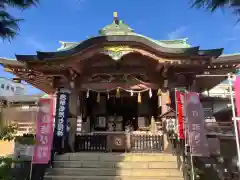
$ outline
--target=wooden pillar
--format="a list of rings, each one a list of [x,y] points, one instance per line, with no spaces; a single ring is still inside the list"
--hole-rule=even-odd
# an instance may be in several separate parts
[[[162,103],[161,112],[163,114],[167,112],[168,112],[168,106],[167,106],[169,102],[170,99],[169,94],[170,96],[169,91],[169,78],[167,77],[171,76],[171,75],[168,70],[169,68],[169,64],[164,64],[164,67],[162,72],[163,84],[163,85],[161,96],[162,99],[161,100]],[[169,144],[167,135],[165,131],[165,127],[164,129],[164,135],[163,133],[164,139],[164,151],[168,151]],[[162,120],[163,125],[165,126],[166,122],[166,120],[164,117]]]
[[[77,91],[76,90],[72,90],[70,95],[69,104],[69,112],[72,116],[72,117],[68,119],[68,121],[70,125],[69,135],[68,142],[71,149],[71,151],[75,151],[75,139],[77,128],[77,118],[79,114],[79,95]]]
[[[162,99],[162,108],[161,106],[162,114],[163,114],[167,112],[168,112],[169,95],[169,90],[166,88],[165,87],[162,91],[161,97]],[[167,135],[168,134],[164,133],[164,151],[168,151],[169,146],[168,137],[167,139]],[[163,118],[165,119],[162,119],[163,124],[165,124],[165,120],[167,119]]]
[[[192,81],[191,88],[190,88],[192,92],[198,92],[196,81],[195,77],[193,80],[192,78]]]

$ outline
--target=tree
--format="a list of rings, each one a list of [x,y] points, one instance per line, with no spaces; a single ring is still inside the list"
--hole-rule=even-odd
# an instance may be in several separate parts
[[[18,159],[7,157],[0,157],[0,180],[14,180],[18,179],[19,180],[24,179],[24,180],[28,179],[30,171],[30,168],[24,164],[24,161],[17,158]],[[35,143],[34,136],[29,134],[26,134],[22,136],[17,136],[17,132],[18,128],[17,124],[13,124],[8,126],[3,126],[0,131],[0,140],[9,141],[15,140],[14,141],[24,145],[34,145]]]
[[[13,125],[5,126],[1,129],[0,136],[0,140],[9,141],[14,140],[15,137],[17,132],[18,127],[17,124],[11,124]]]
[[[8,39],[10,40],[14,38],[18,33],[19,29],[19,22],[23,20],[22,19],[18,19],[14,17],[7,12],[7,8],[10,7],[17,8],[23,10],[28,8],[32,6],[36,6],[39,2],[39,0],[0,0],[0,38],[4,39]]]
[[[15,162],[12,158],[8,157],[0,157],[0,180],[11,180],[13,179],[12,164]],[[3,126],[0,132],[0,140],[9,141],[13,140],[15,138],[17,130],[17,125],[13,125],[15,124],[8,126]]]
[[[240,15],[240,0],[192,0],[192,7],[202,8],[206,8],[206,9],[211,11],[212,12],[220,8],[223,8],[228,7],[233,10],[233,12],[239,15]]]

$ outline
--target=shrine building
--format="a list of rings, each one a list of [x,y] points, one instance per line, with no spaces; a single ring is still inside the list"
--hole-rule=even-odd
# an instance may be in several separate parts
[[[129,146],[143,150],[145,147],[163,151],[167,149],[168,143],[167,138],[165,138],[164,116],[161,116],[170,110],[170,106],[174,100],[171,95],[175,88],[183,88],[189,91],[200,92],[211,89],[225,79],[227,74],[235,72],[240,61],[240,55],[222,55],[224,49],[202,49],[198,46],[192,46],[187,43],[187,39],[165,40],[156,40],[137,33],[122,20],[119,19],[117,13],[114,13],[114,18],[112,23],[102,28],[97,36],[92,37],[80,42],[60,42],[62,46],[55,52],[47,52],[37,51],[35,55],[16,55],[16,60],[1,58],[0,63],[5,69],[5,71],[12,73],[22,80],[43,91],[48,94],[57,94],[66,93],[69,95],[64,97],[64,101],[69,96],[69,100],[62,104],[60,100],[61,96],[57,96],[57,108],[62,105],[68,105],[65,116],[71,124],[76,130],[76,144],[79,135],[81,138],[81,145],[76,145],[79,151],[106,148],[104,144],[107,140],[102,138],[112,137],[125,138],[125,133],[130,131],[133,137],[127,141],[132,141]],[[156,147],[148,144],[142,148],[137,144],[141,139],[134,140],[134,134],[140,134],[144,136],[158,137],[147,141],[155,141]],[[56,113],[56,119],[58,126],[56,127],[58,136],[64,136],[64,130],[59,129],[59,123],[64,123],[59,121],[59,112]],[[85,146],[86,136],[92,136],[91,145]],[[122,149],[116,146],[111,149]],[[115,141],[120,143],[123,141]]]

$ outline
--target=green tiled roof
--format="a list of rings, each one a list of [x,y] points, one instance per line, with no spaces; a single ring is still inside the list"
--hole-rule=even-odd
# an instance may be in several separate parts
[[[92,37],[88,39],[78,43],[65,42],[61,42],[63,46],[56,52],[42,52],[38,51],[36,55],[16,55],[17,60],[22,61],[40,60],[47,59],[53,59],[66,56],[70,56],[83,50],[93,45],[99,44],[119,42],[130,43],[134,42],[135,43],[143,44],[151,48],[165,53],[174,54],[179,54],[187,56],[202,56],[217,57],[221,55],[223,49],[200,50],[198,46],[192,48],[187,42],[187,38],[183,39],[171,40],[156,40],[138,33],[134,32],[134,30],[123,21],[118,19],[117,15],[111,24],[107,25],[100,30],[98,36]]]

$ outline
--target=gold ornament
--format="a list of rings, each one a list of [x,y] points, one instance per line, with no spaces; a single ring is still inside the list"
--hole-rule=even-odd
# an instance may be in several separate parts
[[[157,95],[160,96],[161,96],[162,93],[161,90],[162,89],[158,89]]]
[[[139,91],[138,96],[138,103],[141,103],[142,99],[141,98],[141,93]]]
[[[120,90],[121,89],[117,88],[116,93],[116,98],[120,98]]]

